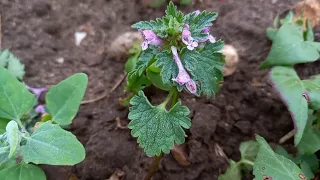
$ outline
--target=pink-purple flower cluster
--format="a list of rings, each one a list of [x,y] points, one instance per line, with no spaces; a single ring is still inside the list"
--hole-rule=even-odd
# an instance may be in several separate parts
[[[144,39],[143,43],[141,44],[142,50],[146,50],[147,49],[149,45],[153,45],[158,46],[162,44],[163,42],[164,41],[151,30],[139,30],[139,32],[143,35]]]
[[[177,48],[173,46],[171,46],[172,54],[173,54],[173,58],[178,68],[178,73],[177,77],[172,79],[173,81],[177,82],[180,86],[185,85],[185,86],[190,93],[195,94],[197,93],[197,89],[196,84],[191,78],[190,76],[183,66],[183,65],[178,55]]]
[[[37,100],[38,100],[40,96],[43,92],[47,90],[47,88],[32,88],[27,85],[25,85],[28,90],[34,94]],[[45,110],[44,105],[37,105],[35,108],[35,112],[43,114],[45,113]]]

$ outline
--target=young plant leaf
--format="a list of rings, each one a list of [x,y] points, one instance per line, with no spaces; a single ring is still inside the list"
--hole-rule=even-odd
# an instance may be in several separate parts
[[[242,142],[240,145],[240,147],[241,159],[246,160],[250,160],[248,161],[254,162],[258,153],[259,149],[258,143],[255,141],[251,140],[251,141]]]
[[[171,84],[164,84],[162,80],[162,78],[160,74],[161,73],[156,73],[151,70],[148,67],[146,73],[148,78],[152,83],[154,86],[162,90],[169,91],[171,88],[172,90],[173,85]]]
[[[0,179],[3,180],[46,180],[46,176],[42,169],[34,165],[30,164],[21,163],[21,164],[16,165],[0,171]]]
[[[308,179],[313,179],[315,177],[308,163],[304,161],[300,164],[300,167],[302,171]]]
[[[289,11],[285,18],[280,20],[280,23],[283,24],[287,24],[292,23],[294,17],[294,13],[291,11]]]
[[[17,78],[21,80],[22,80],[25,73],[24,68],[25,68],[23,64],[21,63],[19,59],[7,50],[2,50],[4,51],[0,51],[0,66],[5,67],[7,68],[9,72]]]
[[[314,76],[310,78],[312,79],[304,80],[302,81],[306,91],[304,95],[308,97],[305,97],[308,99],[310,108],[312,108],[314,110],[320,110],[320,79],[315,76]]]
[[[53,121],[61,125],[69,125],[72,121],[78,111],[80,104],[86,90],[88,79],[87,75],[82,73],[78,73],[66,79],[55,86],[52,86],[48,93],[47,92],[46,99],[47,107],[49,111],[53,118]]]
[[[9,71],[2,67],[0,67],[0,101],[2,105],[0,107],[0,118],[2,118],[14,120],[19,120],[22,115],[30,110],[33,106],[35,102],[35,96],[26,89],[24,85],[15,78]]]
[[[256,136],[256,138],[259,144],[259,150],[256,161],[255,161],[253,169],[253,173],[255,177],[255,180],[271,179],[274,180],[301,180],[306,177],[305,176],[301,170],[295,163],[288,159],[284,157],[273,152],[271,148],[265,140],[265,139],[260,136]]]
[[[73,165],[78,163],[82,161],[85,157],[85,150],[83,146],[72,133],[64,130],[57,124],[52,124],[51,121],[48,121],[39,126],[31,136],[27,138],[27,142],[25,146],[22,147],[22,151],[23,161],[27,163],[31,162],[35,164],[65,165]]]
[[[138,95],[132,98],[130,102],[132,106],[129,113],[128,117],[131,121],[128,126],[132,130],[130,134],[134,137],[138,137],[138,143],[144,150],[148,156],[152,156],[159,155],[163,152],[168,154],[175,144],[173,143],[180,144],[184,143],[185,139],[185,132],[182,128],[189,129],[191,125],[191,120],[187,116],[190,112],[186,106],[182,106],[180,102],[176,103],[168,112],[163,104],[156,106],[151,105],[147,98],[142,91],[139,91]]]
[[[16,151],[18,147],[20,144],[21,137],[19,129],[17,122],[16,122],[12,120],[12,121],[9,122],[6,127],[7,139],[10,146],[10,151],[8,157],[10,159]]]
[[[292,67],[286,67],[278,66],[271,69],[270,76],[271,80],[276,90],[280,95],[283,101],[286,105],[295,123],[295,127],[297,130],[295,137],[295,144],[298,145],[301,139],[307,122],[308,116],[308,104],[306,99],[304,98],[303,93],[305,92],[305,88],[303,83],[298,76]]]
[[[241,172],[240,164],[232,160],[230,160],[230,165],[224,174],[219,175],[218,180],[240,180],[242,179]]]
[[[149,79],[143,73],[140,77],[139,74],[135,71],[133,71],[129,73],[127,77],[127,84],[126,89],[132,92],[136,92],[135,93],[142,89],[151,85],[151,83]]]
[[[310,154],[312,155],[300,155],[295,158],[294,159],[293,161],[297,164],[301,166],[303,162],[307,163],[313,173],[317,173],[316,172],[319,168],[319,164],[317,156],[314,154]]]
[[[304,39],[307,41],[313,42],[314,40],[314,35],[312,26],[309,19],[307,19],[306,24],[306,29],[304,33]]]
[[[179,11],[172,1],[171,1],[167,7],[166,12],[165,10],[166,14],[166,17],[170,17],[171,16],[176,18],[178,22],[182,23],[184,15],[181,11]]]
[[[154,47],[150,46],[148,49],[143,51],[138,59],[138,61],[135,68],[136,73],[138,73],[140,77],[145,71],[146,71],[147,67],[151,65],[152,62],[153,64],[154,59],[153,59],[155,52],[156,54],[156,49]]]
[[[223,78],[222,68],[225,62],[224,59],[225,56],[222,53],[218,52],[223,46],[225,44],[221,41],[217,41],[216,43],[207,43],[203,49],[199,52],[195,51],[191,51],[186,48],[182,49],[181,58],[185,67],[190,73],[192,75],[192,79],[198,83],[199,95],[201,92],[208,96],[214,96],[220,89],[220,84]]]
[[[156,62],[155,66],[157,67],[161,67],[161,71],[160,74],[164,83],[165,84],[169,84],[172,82],[172,78],[176,77],[178,73],[178,69],[177,66],[174,61],[173,58],[172,54],[167,51],[161,51],[163,52],[159,52],[156,56]]]
[[[307,127],[300,142],[297,146],[298,150],[300,154],[313,154],[319,150],[320,148],[320,129],[311,127]]]
[[[2,134],[6,132],[6,128],[7,124],[11,121],[10,120],[2,118],[0,118],[0,134]]]
[[[299,63],[303,63],[316,61],[319,57],[319,53],[315,44],[310,43],[304,40],[303,33],[300,26],[293,24],[284,24],[279,30],[274,38],[272,47],[270,52],[268,56],[264,62],[260,67],[262,69],[274,66],[284,66],[293,65]]]
[[[163,38],[167,36],[166,29],[167,26],[164,20],[164,19],[157,18],[155,21],[141,21],[136,23],[131,26],[133,28],[144,30],[151,30],[155,33],[160,37]]]

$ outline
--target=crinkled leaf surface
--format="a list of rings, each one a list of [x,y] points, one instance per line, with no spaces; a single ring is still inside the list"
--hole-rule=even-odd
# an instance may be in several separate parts
[[[6,169],[0,171],[0,179],[3,180],[46,180],[46,176],[42,169],[34,165],[30,164],[21,163],[21,164],[16,165]]]
[[[170,2],[165,12],[166,12],[166,16],[168,17],[171,16],[176,18],[178,22],[182,22],[183,20],[184,15],[181,11],[180,12],[177,8],[172,2]]]
[[[308,104],[306,99],[304,98],[303,93],[305,92],[305,88],[303,83],[298,76],[295,71],[292,67],[286,67],[278,66],[271,69],[270,76],[276,90],[280,95],[280,96],[290,112],[293,119],[295,123],[295,127],[297,130],[295,137],[295,144],[297,145],[300,141],[302,137],[307,121],[308,117]]]
[[[78,73],[66,79],[55,86],[52,86],[48,93],[47,92],[46,99],[47,107],[49,111],[52,116],[54,121],[61,125],[70,125],[77,113],[82,99],[86,90],[88,79],[87,75],[82,73]]]
[[[0,105],[1,103],[0,110],[0,118],[2,118],[14,120],[20,119],[20,118],[23,114],[27,112],[33,107],[35,100],[35,96],[26,89],[24,85],[15,78],[9,71],[2,67],[0,67]]]
[[[163,152],[168,154],[175,144],[173,143],[180,144],[184,143],[185,139],[185,133],[183,128],[188,129],[191,125],[191,120],[187,116],[190,112],[186,106],[182,106],[180,102],[176,103],[168,112],[163,105],[155,106],[151,105],[147,98],[142,91],[139,91],[138,95],[132,98],[130,112],[128,117],[131,121],[128,126],[132,130],[131,132],[132,136],[137,137],[140,147],[142,147],[148,156],[152,156],[159,155]]]
[[[21,138],[19,128],[17,122],[16,122],[12,120],[12,121],[9,122],[6,127],[7,139],[10,146],[10,151],[8,157],[10,159],[16,151],[18,147],[20,144],[20,140]]]
[[[303,36],[303,32],[301,29],[301,27],[295,24],[284,24],[279,30],[274,38],[271,50],[268,56],[265,61],[261,66],[261,68],[265,68],[274,66],[289,65],[293,65],[298,63],[313,62],[319,58],[319,53],[316,44],[305,41]]]
[[[7,68],[9,72],[17,78],[22,80],[25,73],[24,69],[24,65],[21,63],[19,59],[7,50],[2,50],[4,51],[0,51],[0,66],[5,67]]]
[[[301,180],[300,176],[301,177],[305,177],[303,173],[295,163],[288,159],[284,157],[273,152],[273,151],[266,141],[260,136],[257,136],[256,138],[259,144],[259,150],[256,161],[255,161],[253,169],[253,173],[255,177],[255,179],[253,180],[262,180],[267,178],[268,177],[273,180]]]
[[[161,67],[161,71],[160,74],[162,78],[162,81],[166,84],[170,83],[172,82],[172,78],[174,78],[176,77],[178,73],[178,69],[176,64],[175,63],[173,59],[173,57],[171,53],[167,51],[161,51],[163,52],[159,52],[156,56],[157,62],[156,60],[156,65],[157,67]]]
[[[27,138],[27,142],[25,146],[22,147],[22,154],[24,162],[38,164],[63,165],[73,165],[78,163],[82,161],[85,157],[85,150],[83,146],[72,133],[64,130],[57,124],[53,124],[49,121],[39,126],[31,136]]]
[[[198,88],[198,94],[203,93],[208,96],[214,96],[220,89],[220,83],[222,82],[223,78],[222,68],[224,64],[224,57],[225,57],[222,53],[218,52],[224,45],[222,41],[218,41],[215,43],[206,43],[205,47],[199,52],[197,51],[191,51],[186,48],[183,49],[181,55],[182,62],[187,70],[191,75],[192,79],[197,82]]]
[[[236,161],[230,160],[230,165],[224,174],[219,175],[218,180],[241,180],[241,171],[240,164],[235,162]]]
[[[136,73],[140,74],[138,75],[140,76],[144,73],[149,65],[151,65],[151,63],[155,60],[153,59],[155,52],[156,54],[156,50],[154,46],[150,46],[149,48],[143,51],[142,52],[139,58],[138,59],[135,69]]]

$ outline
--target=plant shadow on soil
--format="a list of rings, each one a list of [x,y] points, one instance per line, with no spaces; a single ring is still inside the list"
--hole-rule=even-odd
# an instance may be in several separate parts
[[[238,160],[240,154],[238,150],[239,145],[242,141],[253,139],[256,132],[265,137],[268,141],[276,142],[293,128],[293,123],[285,107],[268,83],[268,71],[259,71],[258,67],[268,54],[271,44],[266,38],[265,29],[271,25],[274,17],[278,14],[292,7],[298,0],[265,1],[251,0],[226,0],[222,5],[220,0],[203,0],[187,7],[178,7],[185,13],[198,9],[219,12],[219,15],[211,31],[216,37],[237,48],[240,57],[240,61],[237,71],[231,76],[225,78],[221,92],[214,98],[194,97],[184,91],[180,97],[184,105],[188,106],[191,110],[192,128],[186,132],[189,136],[186,141],[188,159],[192,165],[186,168],[181,167],[171,155],[166,155],[161,162],[160,169],[153,178],[171,180],[179,179],[190,180],[208,180],[216,179],[228,166],[227,158]],[[91,99],[110,89],[120,77],[123,72],[125,59],[117,60],[108,56],[107,49],[111,42],[121,33],[132,30],[130,25],[140,20],[150,20],[163,15],[165,6],[155,9],[143,7],[139,0],[54,0],[50,1],[42,0],[0,0],[0,7],[2,18],[3,48],[8,48],[23,61],[26,66],[26,83],[33,87],[50,86],[77,72],[83,72],[89,75],[89,85],[85,99]],[[125,173],[124,179],[131,180],[141,180],[152,161],[137,145],[136,139],[131,137],[129,129],[116,129],[115,117],[119,117],[123,126],[128,124],[127,116],[128,110],[119,106],[119,98],[125,96],[122,83],[109,97],[97,102],[81,106],[78,114],[70,128],[85,146],[87,154],[86,159],[81,163],[73,167],[42,166],[50,180],[65,180],[74,175],[83,180],[97,180],[106,179],[119,168]],[[311,64],[298,66],[300,73],[304,76],[308,76],[310,71],[305,68],[312,68],[312,74],[320,73],[320,65],[316,62],[316,66]],[[88,35],[79,47],[74,45],[74,31],[87,30]],[[153,102],[159,102],[165,94],[149,87],[147,94]],[[217,147],[221,147],[226,155],[220,152]],[[56,60],[63,57],[63,62]]]

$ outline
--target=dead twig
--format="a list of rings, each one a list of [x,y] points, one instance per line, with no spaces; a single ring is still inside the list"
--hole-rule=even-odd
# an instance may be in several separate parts
[[[284,136],[279,140],[279,144],[282,144],[291,138],[295,135],[296,131],[294,128],[293,130],[292,130]]]
[[[125,72],[124,75],[123,73],[119,79],[110,90],[111,91],[105,91],[104,93],[97,97],[93,99],[87,100],[82,101],[81,104],[82,105],[91,103],[101,100],[105,98],[117,88],[122,82],[125,78],[127,74]]]
[[[122,126],[121,121],[122,120],[118,117],[116,117],[115,120],[117,124],[116,129],[128,129],[128,127],[126,126]]]

